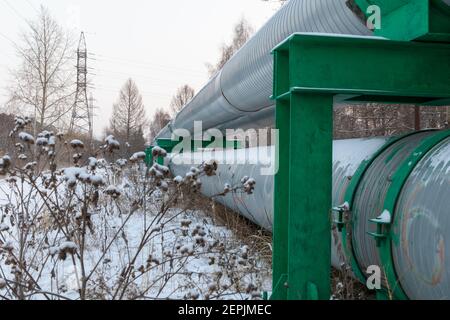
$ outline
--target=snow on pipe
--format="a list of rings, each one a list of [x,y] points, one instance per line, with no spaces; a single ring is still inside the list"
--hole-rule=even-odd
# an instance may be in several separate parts
[[[399,225],[394,226],[396,234],[401,235],[393,247],[393,258],[397,275],[403,289],[410,299],[450,299],[450,255],[444,253],[450,246],[450,137],[427,153],[414,169],[398,197],[395,215],[401,216]],[[357,260],[362,270],[370,265],[381,265],[374,241],[366,232],[375,230],[375,226],[367,221],[379,216],[383,210],[384,199],[392,179],[392,175],[421,142],[435,132],[421,132],[400,139],[377,156],[362,179],[356,194],[352,214],[354,219],[352,241]],[[269,231],[273,227],[273,175],[261,175],[261,169],[267,167],[274,157],[274,147],[225,151],[225,158],[230,159],[234,156],[241,162],[255,163],[257,156],[261,164],[223,164],[225,160],[216,154],[215,158],[219,163],[217,176],[203,179],[202,193],[210,197],[223,192],[225,184],[236,185],[243,176],[252,176],[256,181],[255,195],[231,194],[215,199]],[[334,142],[333,163],[333,206],[338,206],[344,203],[347,189],[354,174],[363,161],[372,158],[389,138],[364,139],[340,140]],[[211,159],[210,154],[194,153],[173,156],[170,165],[173,174],[183,176],[193,166],[189,164],[176,164],[182,159],[188,160],[192,156],[198,161]],[[346,258],[341,245],[341,235],[333,229],[332,246],[332,264],[338,268]]]
[[[245,44],[186,106],[179,112],[174,120],[165,128],[161,131],[157,138],[170,138],[173,130],[181,128],[192,131],[194,121],[202,121],[204,130],[212,128],[241,128],[241,129],[266,127],[274,123],[274,111],[273,102],[269,99],[272,93],[273,61],[271,50],[278,44],[294,32],[308,32],[359,35],[370,35],[372,34],[347,6],[347,0],[292,0],[287,3]]]

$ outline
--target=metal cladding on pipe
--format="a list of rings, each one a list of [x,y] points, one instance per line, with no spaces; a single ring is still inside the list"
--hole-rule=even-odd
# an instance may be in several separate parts
[[[268,163],[273,160],[274,148],[266,147],[267,148],[230,150],[212,155],[208,152],[203,153],[199,152],[193,154],[187,153],[174,156],[171,160],[169,166],[173,174],[184,177],[193,165],[192,163],[200,164],[204,161],[215,159],[219,164],[216,176],[202,179],[202,191],[206,196],[211,197],[223,192],[225,184],[229,184],[233,186],[239,185],[241,179],[245,176],[249,176],[255,179],[256,183],[259,187],[259,191],[253,195],[241,194],[229,194],[225,196],[216,197],[216,200],[233,210],[240,213],[247,218],[255,223],[268,230],[272,230],[273,218],[273,176],[269,175],[265,176],[261,174],[261,165],[250,164],[255,162],[254,160],[259,158],[261,162]],[[227,159],[233,159],[234,157],[239,164],[226,164]],[[174,164],[183,162],[185,164]]]
[[[272,49],[294,32],[303,32],[326,33],[356,35],[370,35],[369,31],[346,5],[346,0],[296,0],[288,3],[252,38],[245,45],[224,67],[221,76],[221,87],[224,95],[231,104],[238,109],[247,112],[255,112],[271,106],[273,102],[268,98],[272,95],[273,87],[273,58],[270,53]]]
[[[449,132],[438,133],[429,131],[411,134],[397,139],[378,138],[334,141],[333,188],[333,207],[349,202],[337,209],[339,215],[338,228],[332,229],[332,264],[339,268],[342,262],[349,262],[358,278],[364,281],[363,273],[370,266],[376,265],[382,267],[386,277],[384,284],[396,297],[418,299],[450,299],[450,255],[445,254],[450,245],[450,143]],[[170,124],[162,130],[156,139],[169,138],[174,130],[183,129],[192,133],[195,121],[202,121],[202,127],[205,131],[211,128],[226,129],[254,129],[273,126],[275,113],[273,103],[270,99],[273,87],[273,60],[270,51],[291,34],[298,32],[326,33],[362,36],[371,36],[370,32],[352,10],[346,5],[347,0],[290,0],[225,65],[192,100],[181,110]],[[202,193],[215,199],[268,230],[272,230],[274,180],[272,175],[263,175],[260,170],[274,163],[274,148],[263,148],[226,151],[224,158],[201,153],[172,155],[170,167],[174,174],[184,176],[192,167],[192,156],[199,164],[204,160],[216,159],[220,163],[217,176],[203,180]],[[243,176],[251,176],[256,180],[257,186],[254,194],[228,194],[223,197],[214,197],[224,191],[224,184],[238,185]],[[437,6],[432,13],[442,22],[446,20],[436,14],[449,12],[450,0],[432,0]],[[446,34],[433,33],[433,28],[425,25],[426,31],[410,39],[437,39]],[[404,1],[382,2],[390,13],[403,5]],[[381,35],[390,38],[389,34],[402,38],[386,27]],[[241,160],[228,165],[225,160],[230,158]],[[410,33],[400,35],[407,39],[411,37]],[[256,160],[259,155],[264,160],[262,164]],[[448,24],[442,23],[441,29],[445,29]],[[381,4],[374,0],[366,3]],[[189,160],[182,165],[181,159]],[[339,233],[341,226],[345,232]]]
[[[396,270],[398,275],[402,280],[402,288],[410,299],[450,299],[450,257],[448,253],[450,246],[449,232],[450,228],[450,137],[446,140],[437,146],[422,159],[409,177],[397,203],[397,219],[402,222],[394,227],[395,232],[399,237],[393,251],[393,256]]]
[[[362,270],[366,270],[370,265],[382,265],[375,242],[368,234],[368,232],[376,232],[376,227],[368,223],[369,219],[374,219],[380,216],[385,209],[384,205],[388,189],[393,182],[393,175],[399,166],[424,139],[435,133],[430,131],[407,136],[391,146],[379,156],[375,160],[365,174],[361,181],[354,200],[352,213],[353,219],[353,246],[359,266]]]
[[[232,194],[214,198],[219,202],[233,210],[240,213],[263,228],[271,231],[273,222],[273,185],[274,179],[273,175],[262,175],[260,170],[274,162],[275,147],[263,147],[251,149],[229,150],[225,151],[224,156],[220,153],[213,156],[208,152],[203,153],[185,154],[176,155],[171,159],[170,168],[174,175],[184,176],[192,168],[191,160],[195,158],[195,163],[215,159],[220,164],[216,176],[202,179],[202,191],[208,198],[223,192],[225,184],[238,185],[243,176],[250,176],[256,180],[257,189],[254,195],[240,194]],[[349,177],[353,175],[361,162],[368,159],[386,142],[387,138],[373,138],[367,139],[338,140],[334,142],[334,155],[333,178],[334,191],[333,202],[334,206],[344,203],[344,195],[350,181]],[[333,253],[333,265],[338,268],[344,257],[339,258],[338,249],[340,245],[339,237],[335,237],[333,241],[335,249]],[[236,163],[260,163],[259,165],[249,164],[224,164],[227,159],[236,159]],[[182,163],[184,160],[185,164],[176,165],[175,162]]]
[[[158,134],[157,139],[171,137],[171,132],[176,129],[186,129],[192,132],[195,121],[203,121],[203,129],[216,128],[236,128],[236,124],[243,129],[251,127],[268,126],[273,125],[274,119],[273,102],[269,99],[272,93],[273,77],[273,58],[270,52],[273,48],[291,34],[297,32],[311,32],[356,35],[371,35],[371,33],[346,5],[346,0],[291,0],[282,7],[224,66],[222,70],[179,112],[174,120]]]
[[[352,229],[351,233],[353,249],[361,271],[371,265],[382,265],[378,253],[375,240],[367,232],[374,232],[377,227],[368,220],[377,217],[382,213],[388,192],[397,172],[406,166],[412,169],[404,185],[395,196],[395,210],[392,214],[393,219],[392,258],[399,284],[410,299],[450,299],[450,255],[446,254],[450,246],[450,159],[450,141],[449,137],[435,145],[423,154],[417,149],[423,142],[440,133],[435,131],[414,133],[398,139],[378,138],[334,141],[333,168],[333,206],[339,206],[345,202],[347,192],[357,170],[370,164],[360,179],[352,206],[351,219]],[[252,176],[257,182],[254,195],[240,194],[230,194],[215,199],[266,229],[271,231],[273,220],[273,176],[261,176],[261,168],[267,167],[274,157],[274,148],[267,147],[255,149],[229,150],[225,152],[225,159],[236,159],[242,162],[250,159],[254,163],[257,156],[264,164],[221,164],[225,161],[220,157],[214,157],[219,163],[217,176],[203,179],[202,193],[210,197],[223,192],[224,184],[238,185],[241,178],[245,176]],[[211,159],[211,153],[194,153],[172,156],[170,167],[174,174],[182,176],[193,166],[189,164],[176,165],[174,162],[181,159],[190,160],[192,155],[198,162]],[[344,261],[348,261],[341,240],[342,235],[333,227],[332,265],[339,268]],[[411,156],[424,157],[413,167],[408,162]]]
[[[175,129],[187,129],[192,132],[194,125],[194,121],[203,121],[202,125],[205,130],[216,126],[219,121],[230,121],[240,117],[241,113],[232,106],[229,103],[222,94],[222,91],[220,87],[220,77],[221,73],[219,72],[215,77],[211,79],[205,87],[179,112],[176,117],[170,125],[172,130]],[[158,138],[170,138],[171,135],[169,130],[165,134],[164,131],[159,134]]]

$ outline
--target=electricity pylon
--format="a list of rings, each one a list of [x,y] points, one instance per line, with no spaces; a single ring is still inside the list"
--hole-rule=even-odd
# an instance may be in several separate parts
[[[84,32],[82,32],[80,38],[77,54],[77,86],[74,105],[72,111],[72,118],[70,124],[70,133],[84,133],[89,135],[89,139],[92,140],[93,132],[93,111],[88,99],[87,90],[87,50]]]

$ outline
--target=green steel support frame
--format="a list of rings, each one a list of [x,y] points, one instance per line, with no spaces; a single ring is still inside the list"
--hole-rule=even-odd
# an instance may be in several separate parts
[[[354,0],[358,5],[366,16],[370,16],[373,12],[367,8],[372,5],[376,5],[380,8],[381,18],[381,28],[374,30],[375,35],[384,37],[392,40],[413,41],[450,42],[450,7],[446,5],[440,0]]]
[[[383,39],[316,35],[312,34],[294,34],[274,49],[274,98],[276,102],[276,123],[281,143],[277,147],[279,154],[279,171],[275,178],[274,205],[273,288],[271,299],[330,299],[330,267],[331,193],[333,101],[396,103],[411,103],[425,105],[443,105],[450,100],[450,44],[443,44],[392,41]]]
[[[219,144],[214,141],[205,141],[191,140],[191,150],[189,151],[196,152],[200,148],[207,148],[212,146],[216,147],[220,144],[223,149],[240,149],[242,144],[241,145],[241,141],[235,140],[228,140],[225,138],[221,143],[219,140]],[[158,139],[156,145],[169,153],[171,153],[176,146],[182,142],[182,138],[178,138],[177,140],[167,139]],[[152,165],[154,160],[153,157],[152,152],[155,146],[151,146],[146,149],[146,157],[145,161],[148,166]],[[162,165],[163,159],[157,159],[157,163],[158,161]]]
[[[352,178],[345,195],[345,201],[348,205],[348,208],[343,208],[344,212],[347,209],[350,213],[353,209],[354,199],[363,177],[369,168],[378,157],[391,146],[405,137],[417,133],[413,132],[400,136],[389,139],[382,148],[377,151],[370,159],[362,162]],[[363,283],[366,281],[366,276],[359,266],[353,249],[351,235],[352,225],[352,221],[346,221],[342,220],[342,229],[341,229],[343,248],[345,251],[345,255],[352,269],[353,273],[358,280]]]

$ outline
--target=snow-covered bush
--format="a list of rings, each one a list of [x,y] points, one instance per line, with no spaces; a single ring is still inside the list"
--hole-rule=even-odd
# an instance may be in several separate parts
[[[35,137],[25,133],[30,120],[16,118],[16,127],[10,135],[16,144],[16,154],[0,155],[0,172],[3,176],[0,182],[0,299],[159,299],[163,298],[210,299],[236,298],[243,299],[260,298],[261,269],[271,268],[264,265],[234,239],[230,230],[216,226],[201,211],[179,207],[182,198],[201,189],[200,176],[214,176],[218,163],[211,161],[189,171],[185,177],[171,177],[168,167],[155,163],[148,167],[144,162],[145,152],[136,153],[128,161],[124,159],[108,162],[102,158],[120,149],[120,143],[110,135],[95,157],[85,154],[84,142],[76,139],[67,142],[61,133],[43,132]],[[60,152],[73,152],[73,167],[63,168],[58,162]],[[241,186],[229,186],[229,192],[254,190],[249,177]],[[153,152],[159,157],[167,156],[167,152],[159,147]]]

